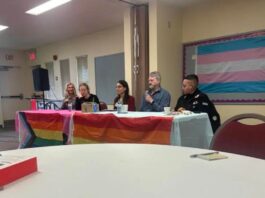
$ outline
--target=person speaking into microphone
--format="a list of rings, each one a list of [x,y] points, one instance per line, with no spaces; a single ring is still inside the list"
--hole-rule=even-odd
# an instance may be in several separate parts
[[[147,90],[143,96],[140,109],[141,111],[150,112],[160,112],[164,111],[164,107],[170,107],[170,103],[171,97],[168,91],[162,88],[161,85],[161,76],[159,72],[155,71],[154,71],[149,74],[148,82],[149,84],[149,89]]]

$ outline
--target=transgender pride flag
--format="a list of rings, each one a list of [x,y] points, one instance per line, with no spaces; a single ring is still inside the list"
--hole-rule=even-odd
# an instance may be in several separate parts
[[[200,90],[210,95],[210,98],[217,101],[221,101],[230,98],[230,101],[258,101],[260,102],[265,101],[265,36],[257,36],[259,37],[246,38],[235,40],[224,41],[217,43],[201,45],[197,46],[197,60],[195,72],[198,74],[200,81],[200,85],[199,86]]]

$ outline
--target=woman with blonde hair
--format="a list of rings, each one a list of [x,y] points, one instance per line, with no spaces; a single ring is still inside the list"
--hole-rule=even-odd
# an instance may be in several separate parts
[[[69,106],[71,106],[71,109],[75,109],[76,107],[76,103],[77,95],[75,85],[72,83],[70,82],[66,84],[65,89],[65,94],[63,102],[61,109],[69,109]]]

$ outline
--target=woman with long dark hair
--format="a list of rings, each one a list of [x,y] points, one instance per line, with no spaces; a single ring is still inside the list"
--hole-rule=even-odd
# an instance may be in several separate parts
[[[129,95],[129,88],[128,83],[124,80],[119,80],[116,85],[116,91],[117,95],[115,99],[114,100],[114,109],[116,109],[117,104],[127,104],[128,106],[128,111],[135,111],[135,101],[134,97]]]

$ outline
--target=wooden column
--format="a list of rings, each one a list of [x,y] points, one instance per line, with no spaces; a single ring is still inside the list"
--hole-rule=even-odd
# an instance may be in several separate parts
[[[133,49],[132,82],[132,92],[136,100],[136,104],[137,110],[139,110],[141,102],[142,97],[145,91],[148,87],[148,83],[147,81],[149,73],[149,32],[148,9],[148,5],[133,6]]]

